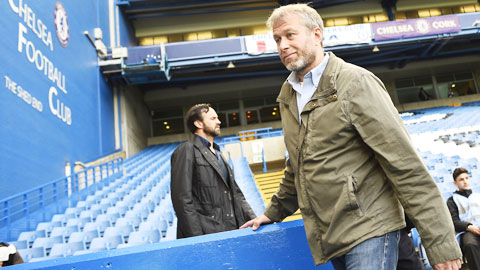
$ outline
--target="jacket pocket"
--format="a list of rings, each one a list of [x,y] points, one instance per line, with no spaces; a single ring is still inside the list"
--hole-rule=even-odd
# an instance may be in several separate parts
[[[357,195],[357,191],[358,187],[357,188],[357,183],[353,175],[348,175],[347,178],[347,193],[349,205],[350,210],[355,212],[359,217],[363,217],[364,213],[359,203]]]

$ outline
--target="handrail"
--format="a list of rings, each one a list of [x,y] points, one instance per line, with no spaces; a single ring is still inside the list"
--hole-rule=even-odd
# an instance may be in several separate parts
[[[256,138],[260,136],[270,137],[277,136],[281,136],[284,132],[280,129],[275,129],[275,130],[270,127],[268,128],[253,129],[251,130],[240,131],[237,133],[245,135],[227,137],[223,138],[223,143],[226,144],[231,142],[235,142],[242,139],[247,138],[255,137]],[[246,133],[252,133],[250,134],[245,134]]]
[[[75,173],[71,175],[60,178],[23,192],[0,200],[0,214],[4,214],[0,218],[0,228],[6,226],[8,230],[8,237],[10,240],[11,234],[11,228],[12,222],[24,217],[27,219],[27,226],[26,230],[30,230],[30,218],[33,213],[39,210],[44,210],[47,205],[56,204],[56,212],[60,211],[57,203],[61,200],[67,198],[71,201],[73,195],[78,194],[79,190],[87,189],[116,173],[121,171],[123,160],[122,156],[98,165],[88,167],[81,171]],[[43,219],[45,219],[45,211],[43,213]],[[103,183],[104,186],[110,183]]]

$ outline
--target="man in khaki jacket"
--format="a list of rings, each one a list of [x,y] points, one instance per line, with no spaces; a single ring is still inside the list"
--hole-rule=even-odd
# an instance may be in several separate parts
[[[272,14],[266,24],[272,29],[281,61],[292,72],[283,85],[277,100],[280,104],[284,137],[289,156],[284,177],[264,214],[244,224],[241,228],[251,227],[255,230],[262,224],[279,222],[300,208],[311,252],[316,264],[323,264],[330,260],[336,269],[395,269],[398,255],[398,241],[399,229],[405,227],[403,208],[418,229],[430,260],[436,269],[459,269],[461,253],[455,238],[453,225],[444,201],[437,187],[411,143],[407,132],[382,82],[367,70],[345,62],[331,53],[325,54],[323,47],[323,21],[316,11],[303,3],[279,7]]]

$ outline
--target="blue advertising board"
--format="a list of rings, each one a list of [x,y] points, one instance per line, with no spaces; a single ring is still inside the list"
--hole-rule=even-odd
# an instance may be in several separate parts
[[[115,150],[113,90],[104,80],[98,66],[96,51],[84,33],[98,27],[108,36],[108,28],[103,17],[108,16],[106,1],[51,1],[7,0],[1,2],[0,31],[0,79],[2,83],[0,89],[0,198],[4,198],[64,176],[66,162],[87,162]],[[109,46],[107,37],[104,42]]]

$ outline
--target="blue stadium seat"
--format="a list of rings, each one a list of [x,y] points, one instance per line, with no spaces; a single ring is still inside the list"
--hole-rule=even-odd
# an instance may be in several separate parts
[[[115,226],[115,224],[117,220],[117,219],[121,217],[119,213],[118,212],[116,213],[107,213],[105,214],[111,222],[113,226],[114,224]]]
[[[109,249],[113,249],[117,248],[118,245],[123,244],[125,243],[124,239],[122,235],[117,234],[117,235],[104,236],[104,238],[107,243],[107,248]]]
[[[90,207],[90,211],[91,211],[93,215],[93,219],[95,219],[97,216],[106,212],[108,207],[103,208],[102,205],[98,204],[95,204]]]
[[[125,240],[128,241],[128,236],[129,238],[130,233],[134,231],[134,229],[133,225],[129,224],[126,222],[122,224],[119,224],[117,221],[117,223],[115,226],[121,233]],[[107,231],[109,228],[106,229],[106,230]]]
[[[28,241],[26,240],[23,240],[19,241],[12,241],[8,243],[12,245],[17,249],[24,249],[29,248]],[[35,240],[38,239],[37,237]],[[34,242],[35,244],[35,241]]]
[[[50,258],[65,257],[71,256],[77,251],[86,249],[85,248],[85,244],[82,242],[74,242],[72,243],[54,244],[50,252],[49,256]]]
[[[51,220],[51,222],[61,222],[62,226],[64,226],[66,224],[67,220],[65,216],[65,214],[57,214],[53,215],[53,216]]]
[[[36,248],[21,249],[17,250],[17,251],[25,262],[29,262],[32,258],[36,258],[45,257],[45,251],[43,247],[34,247]]]
[[[36,230],[39,231],[43,230],[46,232],[46,236],[49,236],[54,227],[58,227],[62,226],[61,222],[59,221],[55,222],[41,222],[37,224],[37,226]]]
[[[85,210],[85,208],[71,207],[67,208],[66,207],[65,214],[73,214],[77,217],[79,217],[81,211]]]
[[[74,232],[70,235],[69,240],[68,242],[71,243],[78,242],[82,242],[84,243],[86,247],[88,247],[93,238],[98,237],[98,232],[94,231],[88,231],[86,232]]]
[[[32,248],[41,247],[43,247],[45,250],[46,254],[50,254],[49,253],[53,245],[57,243],[64,243],[64,239],[63,236],[59,235],[58,236],[50,237],[42,237],[35,239],[34,244],[33,242]]]
[[[141,215],[139,212],[135,212],[132,210],[131,210],[126,213],[124,218],[130,221],[132,225],[136,228],[139,226],[142,220]],[[118,220],[117,221],[118,223]]]
[[[144,231],[135,231],[129,234],[128,243],[132,243],[145,244],[155,243],[159,242],[161,238],[159,230],[148,230]]]
[[[100,251],[107,250],[107,241],[103,238],[94,238],[91,243],[90,246],[89,250]]]
[[[63,236],[66,241],[67,241],[72,232],[78,232],[79,230],[78,226],[70,226],[68,227],[55,227],[52,231],[50,237],[58,236],[59,235]]]
[[[28,242],[28,246],[31,247],[35,239],[39,237],[46,237],[46,233],[45,230],[42,230],[38,231],[29,231],[21,232],[17,240],[18,241],[26,240]]]
[[[66,227],[73,226],[79,226],[77,227],[81,230],[87,222],[90,222],[91,218],[89,217],[85,217],[81,218],[76,218],[68,219],[67,224],[66,222]]]
[[[169,241],[174,240],[176,239],[177,231],[177,218],[175,218],[171,225],[167,228],[167,231],[165,237],[162,238],[161,241]]]

